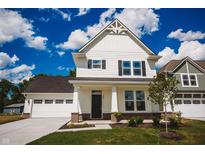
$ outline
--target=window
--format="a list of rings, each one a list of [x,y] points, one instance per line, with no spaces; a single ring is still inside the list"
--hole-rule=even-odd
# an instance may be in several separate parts
[[[63,104],[64,100],[61,100],[59,99],[54,102],[57,104]]]
[[[123,61],[122,65],[123,67],[123,75],[131,75],[131,66],[130,61]]]
[[[192,94],[184,94],[184,98],[192,98]]]
[[[133,61],[133,74],[139,76],[143,75],[142,74],[142,68],[141,61]]]
[[[102,67],[102,60],[92,60],[92,68],[97,68],[101,69]]]
[[[182,75],[183,83],[184,86],[189,86],[189,80],[188,75]]]
[[[144,111],[145,109],[145,98],[144,91],[136,91],[136,102],[137,110],[140,111]]]
[[[42,100],[34,100],[34,104],[42,104]]]
[[[176,93],[175,98],[182,98],[184,96],[181,94],[177,94]]]
[[[45,104],[53,104],[53,100],[45,100]]]
[[[193,104],[200,104],[200,100],[193,100]]]
[[[125,110],[128,111],[134,111],[134,92],[132,91],[125,91]]]
[[[174,103],[177,104],[182,104],[182,100],[174,100]]]
[[[184,100],[184,104],[191,104],[191,100]]]
[[[68,100],[67,98],[66,103],[67,104],[72,104],[73,102],[73,100],[68,99],[70,100]]]
[[[183,86],[191,86],[196,87],[197,85],[197,78],[196,74],[192,74],[190,75],[186,74],[182,74],[182,80]]]
[[[205,98],[205,94],[203,94],[202,98]]]
[[[205,100],[202,100],[202,104],[205,104]]]
[[[193,98],[201,98],[201,94],[193,94]]]

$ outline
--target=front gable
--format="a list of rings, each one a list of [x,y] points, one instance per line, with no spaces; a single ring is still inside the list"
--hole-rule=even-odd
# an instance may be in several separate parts
[[[115,52],[123,51],[125,52],[134,51],[137,53],[138,51],[143,52],[145,52],[147,56],[150,56],[150,58],[157,60],[161,57],[156,55],[139,39],[139,38],[124,25],[117,19],[116,19],[108,25],[101,31],[92,39],[81,48],[78,53],[81,54],[79,53],[85,54],[92,51],[92,52],[99,51],[117,51]]]

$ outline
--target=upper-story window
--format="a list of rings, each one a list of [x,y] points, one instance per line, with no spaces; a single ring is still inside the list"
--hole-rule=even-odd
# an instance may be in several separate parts
[[[92,60],[92,68],[96,68],[101,69],[102,67],[102,60]]]
[[[197,78],[196,74],[182,74],[181,76],[182,82],[182,86],[195,87],[197,86]]]
[[[131,75],[131,65],[130,61],[123,61],[123,65],[122,63],[123,69],[123,75]]]
[[[142,66],[141,61],[133,61],[133,74],[139,76],[143,75],[142,74]]]
[[[89,59],[88,62],[88,69],[106,69],[106,62],[107,61],[103,60]]]

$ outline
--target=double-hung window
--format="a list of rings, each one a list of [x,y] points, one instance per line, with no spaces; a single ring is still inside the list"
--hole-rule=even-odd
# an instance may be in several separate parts
[[[123,61],[122,65],[123,71],[122,70],[123,74],[124,75],[131,75],[131,62],[129,61]]]
[[[182,78],[181,76],[182,81],[182,85],[184,86],[188,86],[193,87],[197,86],[197,78],[196,74],[182,74]]]
[[[141,61],[133,61],[133,75],[140,76],[142,75],[142,66]]]
[[[140,91],[126,90],[125,93],[125,111],[145,111],[145,96],[144,91]]]
[[[101,69],[102,67],[102,60],[92,60],[92,68]]]
[[[145,98],[144,91],[136,91],[136,106],[138,111],[144,111],[145,109]]]
[[[134,92],[132,91],[125,91],[125,110],[128,111],[134,111]]]

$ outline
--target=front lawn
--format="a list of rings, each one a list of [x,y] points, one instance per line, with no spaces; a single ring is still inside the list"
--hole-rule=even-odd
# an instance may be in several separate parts
[[[22,115],[0,115],[0,124],[3,124],[15,121],[24,119],[24,118],[20,116]]]
[[[54,133],[50,134],[28,144],[48,144],[46,145],[55,144],[59,144],[78,145],[89,144],[87,145],[96,144],[122,144],[126,145],[135,144],[205,144],[205,122],[194,120],[185,120],[186,127],[183,127],[175,131],[179,134],[184,137],[179,141],[167,139],[160,137],[159,136],[159,129],[149,128],[116,128],[109,130],[94,130],[90,131],[70,132],[62,132]]]

